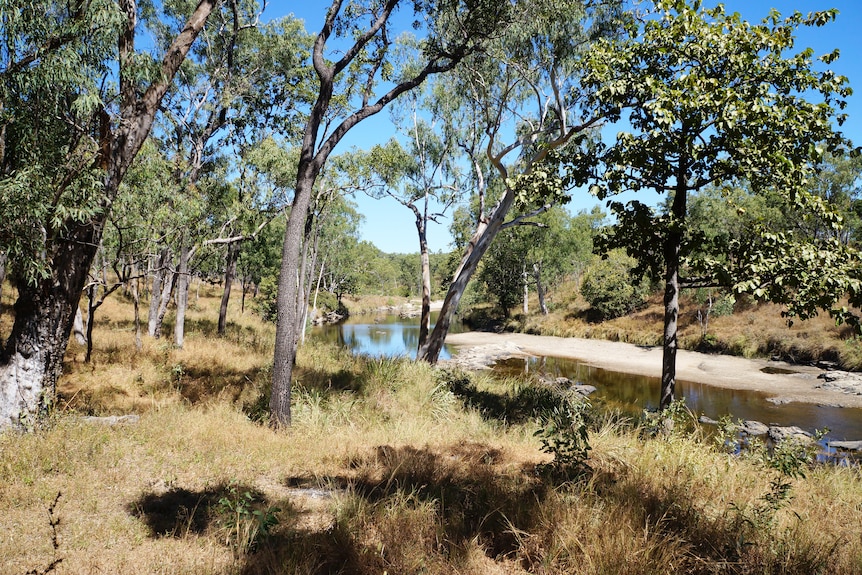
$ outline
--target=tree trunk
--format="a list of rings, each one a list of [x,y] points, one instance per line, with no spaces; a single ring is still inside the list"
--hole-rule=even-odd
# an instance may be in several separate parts
[[[321,264],[320,269],[317,280],[315,290],[312,307],[313,318],[317,318],[317,301],[323,278],[326,261],[326,255]]]
[[[134,307],[134,318],[135,340],[135,347],[137,351],[142,351],[142,335],[140,315],[140,309],[139,302],[140,298],[139,294],[140,278],[137,273],[136,269],[132,271],[135,277],[131,283],[131,291]]]
[[[96,300],[97,296],[98,284],[92,283],[87,291],[88,299],[88,315],[86,329],[86,348],[85,363],[90,363],[92,357],[93,343],[94,314],[98,304]]]
[[[4,253],[0,253],[0,301],[2,301],[2,296],[3,284],[5,280],[6,276],[7,264],[7,260],[8,256]]]
[[[176,314],[174,330],[175,347],[182,349],[184,342],[184,320],[188,302],[189,282],[189,249],[185,238],[183,238],[180,253],[180,259],[177,275],[177,297]]]
[[[505,218],[514,202],[514,194],[509,188],[495,207],[487,223],[480,222],[479,226],[468,244],[461,262],[455,273],[434,328],[425,346],[419,350],[417,358],[436,365],[451,322],[463,294],[482,257],[501,228]]]
[[[541,279],[541,263],[539,262],[533,264],[533,271],[536,284],[538,301],[541,312],[544,315],[548,315],[549,311],[546,304],[544,288]]]
[[[248,280],[247,276],[243,276],[241,282],[241,316],[245,311],[245,304],[248,290],[250,284]]]
[[[153,275],[152,286],[150,293],[150,298],[148,318],[148,334],[150,337],[157,338],[157,327],[159,323],[160,298],[164,281],[167,276],[166,272],[168,265],[170,254],[169,247],[164,247],[160,254],[156,269]]]
[[[175,286],[177,273],[175,272],[168,272],[165,276],[162,287],[162,291],[158,307],[158,312],[153,337],[158,340],[161,336],[162,324]]]
[[[529,275],[526,266],[525,262],[522,270],[523,286],[523,302],[522,311],[525,316],[529,313],[528,296],[529,298]]]
[[[59,377],[75,314],[90,267],[100,240],[101,227],[90,224],[76,226],[69,229],[62,248],[54,250],[53,257],[50,261],[52,276],[33,285],[23,282],[18,289],[18,297],[14,306],[15,318],[11,333],[0,355],[0,430],[17,427],[30,428],[50,409],[56,396],[56,384]]]
[[[304,343],[305,339],[308,314],[308,307],[311,291],[311,274],[313,273],[316,263],[317,241],[318,237],[314,228],[315,218],[312,212],[306,216],[306,226],[304,235],[300,269],[299,274],[299,283],[298,292],[300,295],[299,308],[297,313],[299,320],[298,330],[300,343]],[[314,244],[310,256],[311,260],[309,263],[309,249],[312,243],[311,240],[312,234],[314,237]]]
[[[239,242],[233,242],[228,245],[226,259],[226,266],[223,295],[221,301],[219,313],[217,332],[219,336],[223,336],[226,328],[226,320],[231,289],[234,278],[236,274],[236,265],[240,246]]]
[[[685,218],[686,210],[686,191],[680,186],[675,193],[672,208],[672,212],[675,221],[667,233],[664,246],[664,255],[666,264],[664,304],[664,328],[662,374],[661,383],[660,410],[664,410],[674,401],[676,361],[678,345],[679,285],[680,250],[682,239],[681,226]]]
[[[416,220],[416,224],[419,237],[421,268],[421,288],[422,297],[420,326],[417,353],[425,346],[430,332],[431,318],[430,306],[431,296],[431,284],[430,261],[425,222],[417,215]]]
[[[73,334],[78,344],[83,345],[87,344],[86,328],[83,321],[83,315],[79,306],[76,310],[73,322]]]
[[[298,287],[298,273],[302,239],[313,186],[320,169],[311,159],[312,148],[305,145],[303,151],[306,156],[300,162],[294,199],[286,227],[283,245],[281,266],[278,284],[276,340],[273,369],[273,379],[270,406],[273,427],[280,428],[289,426],[291,422],[291,377],[296,357],[299,294]]]

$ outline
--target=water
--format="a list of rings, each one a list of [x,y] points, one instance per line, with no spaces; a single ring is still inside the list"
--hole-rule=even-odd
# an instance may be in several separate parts
[[[825,440],[862,440],[862,409],[829,407],[797,402],[780,405],[769,402],[765,393],[721,388],[692,382],[676,381],[676,396],[684,398],[689,410],[716,420],[725,415],[731,415],[734,419],[753,420],[772,425],[789,426],[794,425],[812,433],[816,430],[828,428]],[[590,397],[601,401],[607,407],[636,416],[646,409],[655,410],[659,406],[660,378],[619,373],[589,366],[577,361],[550,357],[511,359],[498,364],[497,369],[505,374],[539,373],[549,377],[566,377],[576,382],[595,386],[598,390]]]
[[[827,440],[862,440],[862,409],[826,407],[802,403],[777,405],[767,401],[765,393],[720,388],[702,384],[678,381],[676,395],[683,398],[694,413],[716,419],[729,414],[735,419],[752,420],[783,426],[795,425],[812,433],[816,430],[828,427]],[[645,409],[658,409],[660,379],[656,378],[620,373],[585,365],[579,361],[548,357],[526,359],[513,359],[498,363],[495,370],[503,374],[512,375],[540,373],[550,377],[566,377],[577,382],[594,386],[598,389],[591,397],[600,400],[609,408],[637,416]],[[406,319],[390,315],[367,315],[350,318],[342,324],[314,327],[313,337],[348,347],[356,354],[414,357],[418,343],[418,318]],[[444,346],[440,359],[450,358],[452,350]],[[460,325],[453,325],[452,333],[462,329]]]
[[[368,314],[350,317],[340,324],[319,326],[312,328],[312,338],[338,344],[351,349],[354,353],[373,356],[406,356],[414,358],[418,347],[419,331],[419,318],[402,318],[397,315],[381,313],[383,314]],[[445,343],[439,357],[441,360],[450,358],[452,351]],[[462,331],[461,323],[453,321],[449,331],[454,334]],[[438,313],[432,313],[432,322],[436,321]]]

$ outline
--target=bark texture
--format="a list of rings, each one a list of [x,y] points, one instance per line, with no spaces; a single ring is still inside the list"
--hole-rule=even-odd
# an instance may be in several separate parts
[[[679,282],[680,250],[682,239],[681,225],[685,218],[687,191],[681,184],[675,193],[671,210],[674,220],[664,241],[664,254],[666,267],[665,274],[663,354],[660,405],[661,410],[665,409],[675,400],[676,357],[678,348]]]
[[[177,302],[176,317],[174,329],[174,342],[176,347],[181,349],[184,344],[184,325],[185,313],[187,309],[189,285],[189,260],[190,258],[188,245],[184,238],[181,248],[179,265],[177,275],[177,293],[176,298]]]
[[[481,221],[468,245],[461,263],[455,273],[434,328],[425,345],[420,348],[416,357],[432,364],[437,362],[452,320],[465,290],[481,259],[504,223],[505,218],[514,203],[514,193],[508,188],[494,208],[486,223]]]

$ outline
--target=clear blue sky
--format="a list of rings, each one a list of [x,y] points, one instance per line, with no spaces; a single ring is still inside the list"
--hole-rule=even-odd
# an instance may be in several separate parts
[[[737,11],[750,22],[759,22],[774,7],[785,16],[796,10],[804,13],[836,7],[840,12],[837,20],[823,27],[802,30],[797,39],[796,52],[810,46],[818,56],[839,48],[841,57],[830,66],[837,73],[847,76],[856,93],[848,99],[848,105],[845,111],[849,117],[842,130],[857,145],[862,145],[862,38],[862,0],[724,0],[727,12]],[[419,251],[413,215],[408,209],[390,199],[375,200],[359,194],[356,199],[365,218],[361,231],[363,239],[369,240],[385,252],[408,253]],[[354,146],[363,148],[384,142],[395,134],[395,129],[389,120],[389,113],[384,111],[354,128],[336,150],[336,154]],[[308,32],[317,32],[322,24],[329,1],[309,0],[290,2],[273,0],[266,9],[270,18],[293,13],[304,20]],[[445,225],[436,225],[432,223],[427,234],[432,251],[449,251],[451,238]],[[585,192],[575,191],[569,207],[574,211],[590,208],[600,203]],[[714,6],[718,1],[704,0],[704,6]]]

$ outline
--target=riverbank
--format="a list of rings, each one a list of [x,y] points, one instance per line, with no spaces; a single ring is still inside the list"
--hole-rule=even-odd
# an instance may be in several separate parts
[[[830,372],[816,367],[762,359],[750,359],[734,356],[708,354],[680,349],[677,353],[677,380],[725,388],[762,392],[770,395],[770,401],[777,403],[802,402],[825,406],[862,408],[862,384],[833,385],[823,377]],[[457,347],[459,356],[471,349],[475,357],[477,347],[485,347],[493,356],[496,350],[503,350],[507,355],[548,356],[578,360],[587,365],[620,372],[659,378],[661,374],[662,348],[654,346],[639,346],[626,343],[580,338],[568,338],[517,333],[466,332],[447,336],[446,343]]]

